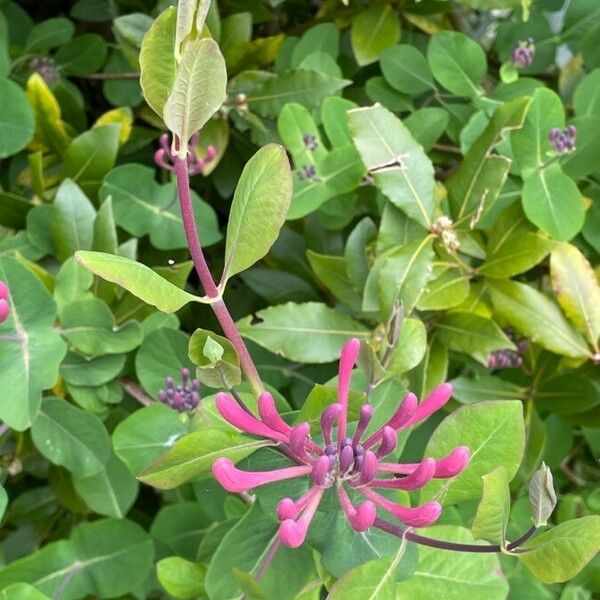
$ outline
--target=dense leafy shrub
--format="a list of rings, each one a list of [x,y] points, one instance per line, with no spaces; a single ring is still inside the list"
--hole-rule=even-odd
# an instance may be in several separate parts
[[[69,598],[373,598],[572,599],[600,595],[600,494],[598,487],[600,444],[600,291],[597,266],[600,246],[600,8],[595,0],[423,0],[419,1],[181,0],[177,8],[165,0],[84,0],[40,3],[0,0],[0,392],[2,598]]]

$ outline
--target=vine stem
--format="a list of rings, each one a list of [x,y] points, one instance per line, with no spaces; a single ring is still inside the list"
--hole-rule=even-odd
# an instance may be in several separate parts
[[[256,573],[255,578],[256,581],[259,581],[266,571],[270,565],[274,558],[281,544],[277,536],[271,542],[269,547],[266,552],[264,557]],[[241,600],[248,600],[248,595],[244,594]]]
[[[419,544],[438,549],[462,552],[481,553],[501,553],[504,549],[498,544],[467,544],[434,539],[417,534],[410,530],[403,527],[394,525],[382,519],[378,518],[374,521],[374,526],[386,532]],[[506,545],[504,551],[518,552],[518,547],[532,536],[535,532],[537,528],[533,525],[528,531],[515,541]]]
[[[212,276],[204,255],[198,233],[190,192],[188,167],[186,158],[175,156],[173,158],[182,218],[189,250],[202,287],[206,296],[217,300],[210,304],[223,331],[238,353],[242,370],[247,378],[253,391],[257,396],[264,391],[264,387],[254,363],[245,344]]]

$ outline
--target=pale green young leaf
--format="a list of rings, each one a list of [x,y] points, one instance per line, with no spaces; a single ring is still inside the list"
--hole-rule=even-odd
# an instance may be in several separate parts
[[[393,46],[399,41],[401,33],[400,20],[392,4],[373,3],[361,12],[352,20],[351,35],[352,48],[358,64],[362,66],[375,62],[384,50]]]
[[[532,476],[529,483],[529,501],[533,520],[536,527],[545,526],[557,503],[557,496],[554,487],[552,473],[546,464],[543,461],[541,466]]]
[[[472,524],[471,529],[475,538],[482,539],[504,546],[510,509],[510,493],[506,471],[502,465],[482,476],[482,497]]]
[[[172,596],[179,599],[189,599],[196,598],[204,594],[204,580],[206,572],[206,566],[190,561],[178,556],[171,556],[160,560],[156,566],[158,579],[163,588]]]

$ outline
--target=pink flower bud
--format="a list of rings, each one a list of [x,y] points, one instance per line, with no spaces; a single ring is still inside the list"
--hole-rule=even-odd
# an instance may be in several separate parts
[[[332,443],[332,436],[331,436],[333,424],[334,422],[339,420],[340,416],[345,410],[341,403],[335,403],[326,407],[321,416],[321,428],[325,444],[328,445]]]
[[[369,404],[363,404],[360,409],[359,421],[355,433],[353,437],[353,444],[355,445],[359,442],[361,437],[366,429],[372,417],[373,413],[373,407]]]
[[[278,519],[282,521],[288,519],[295,519],[298,514],[298,510],[295,503],[292,499],[288,498],[284,498],[280,500],[277,506],[277,513]]]
[[[384,426],[382,433],[382,441],[380,445],[375,454],[376,458],[381,458],[388,455],[396,448],[397,442],[397,436],[396,431],[392,428],[388,426]]]
[[[211,161],[215,159],[217,155],[217,149],[212,145],[208,145],[205,156],[206,162],[207,162]]]
[[[443,383],[435,388],[418,407],[415,413],[409,421],[403,426],[407,427],[424,420],[434,413],[446,404],[451,397],[453,389],[451,383]]]
[[[312,478],[316,486],[325,486],[327,482],[329,472],[331,467],[331,463],[329,457],[325,456],[321,456],[313,463],[312,468]]]
[[[361,475],[358,482],[358,485],[361,486],[369,484],[373,479],[379,467],[379,463],[375,454],[371,451],[367,450],[364,455],[361,466]]]
[[[439,517],[441,513],[441,505],[436,502],[429,502],[417,507],[408,507],[397,504],[385,497],[375,492],[368,488],[360,488],[360,492],[377,505],[389,512],[398,519],[402,521],[406,524],[413,527],[425,527],[434,523]]]
[[[411,392],[408,392],[403,401],[392,417],[388,421],[384,427],[387,426],[397,431],[405,427],[407,422],[412,418],[416,411],[418,406],[418,401],[415,395]],[[383,426],[363,443],[365,449],[370,447],[380,440],[383,434]]]
[[[310,425],[305,422],[293,427],[289,435],[289,441],[290,447],[295,456],[305,462],[309,462],[311,459],[305,449],[305,445],[308,439],[310,431]]]
[[[261,419],[268,427],[285,435],[289,435],[292,428],[281,417],[277,411],[273,397],[267,390],[259,396],[258,403],[258,409]]]
[[[9,289],[7,285],[4,281],[0,280],[0,299],[2,299],[7,300],[9,296]]]
[[[5,299],[0,299],[0,322],[1,322],[5,321],[8,317],[10,310],[10,306],[7,300]]]
[[[360,340],[353,338],[346,343],[342,350],[339,363],[338,388],[338,402],[344,407],[344,411],[340,415],[338,423],[338,440],[343,440],[346,434],[347,409],[350,386],[350,381],[352,370],[358,358],[360,351]]]
[[[377,479],[371,482],[372,487],[407,490],[413,490],[421,488],[429,482],[436,474],[436,461],[431,458],[427,458],[422,461],[412,473],[403,478],[381,479]]]
[[[470,451],[468,447],[464,446],[458,446],[450,454],[443,458],[436,461],[435,478],[444,478],[453,477],[461,473],[465,469],[469,462],[470,458]]]

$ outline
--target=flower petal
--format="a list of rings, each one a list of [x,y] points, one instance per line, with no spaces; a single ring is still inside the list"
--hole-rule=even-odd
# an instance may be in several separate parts
[[[226,458],[218,458],[212,466],[212,473],[215,478],[227,491],[235,493],[243,492],[259,486],[277,481],[295,478],[309,474],[312,468],[309,466],[294,466],[270,471],[258,472],[254,472],[244,471],[237,468],[232,461]]]

